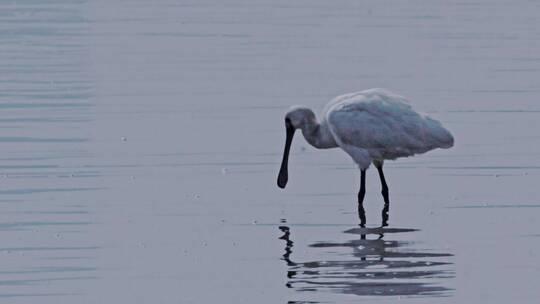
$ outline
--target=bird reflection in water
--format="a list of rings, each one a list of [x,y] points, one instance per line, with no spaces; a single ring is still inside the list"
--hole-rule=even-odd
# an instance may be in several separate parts
[[[320,254],[330,254],[337,259],[320,261],[294,262],[291,258],[294,244],[292,240],[290,227],[283,225],[278,228],[284,233],[280,238],[285,241],[285,252],[282,259],[288,266],[286,286],[297,291],[326,291],[363,296],[412,296],[416,295],[431,296],[448,296],[452,290],[441,285],[444,280],[453,277],[452,264],[448,261],[449,253],[438,253],[407,249],[404,247],[411,248],[415,243],[408,241],[389,240],[385,235],[412,233],[418,230],[412,229],[386,228],[355,228],[343,232],[359,237],[342,243],[336,242],[315,242],[310,247],[320,249],[331,249]],[[351,254],[344,255],[335,251],[342,249],[352,250]]]

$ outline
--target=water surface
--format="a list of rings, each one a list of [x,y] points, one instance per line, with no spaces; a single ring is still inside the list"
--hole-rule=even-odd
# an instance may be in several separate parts
[[[0,301],[15,303],[255,303],[396,303],[479,303],[533,302],[540,297],[536,282],[540,274],[538,237],[540,145],[538,140],[540,77],[539,3],[531,1],[328,1],[107,1],[30,0],[0,3],[0,144],[2,151],[0,158]],[[382,201],[376,172],[368,171],[366,203],[368,228],[359,229],[354,209],[360,173],[341,150],[316,151],[299,136],[294,140],[290,162],[290,181],[285,192],[274,186],[284,141],[283,114],[291,104],[302,104],[320,110],[334,95],[380,86],[409,97],[417,108],[441,120],[456,136],[455,148],[384,164],[391,195],[390,226],[379,230]]]

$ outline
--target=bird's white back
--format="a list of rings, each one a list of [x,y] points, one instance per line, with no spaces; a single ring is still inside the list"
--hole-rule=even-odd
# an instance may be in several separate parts
[[[453,144],[453,138],[449,131],[444,128],[440,122],[424,114],[416,112],[405,98],[382,89],[370,89],[364,91],[342,95],[335,98],[325,107],[323,114],[323,123],[327,124],[339,145],[350,154],[350,149],[362,149],[354,153],[362,156],[369,155],[370,159],[354,160],[364,162],[376,159],[383,160],[423,153],[436,148],[450,148]]]

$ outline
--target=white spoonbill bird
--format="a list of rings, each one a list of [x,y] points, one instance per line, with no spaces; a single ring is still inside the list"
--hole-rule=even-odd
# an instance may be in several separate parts
[[[285,115],[286,139],[283,158],[276,185],[283,189],[286,185],[288,180],[288,160],[290,148],[295,130],[300,129],[307,142],[316,148],[322,149],[339,147],[352,157],[359,167],[361,172],[360,189],[358,195],[358,213],[361,226],[365,226],[366,221],[363,203],[365,192],[365,173],[372,162],[377,168],[381,182],[383,196],[385,204],[382,212],[383,226],[387,226],[389,206],[389,194],[383,171],[384,160],[391,160],[423,153],[438,148],[449,148],[453,146],[454,139],[450,132],[443,127],[440,122],[424,114],[416,112],[405,98],[382,89],[375,88],[339,96],[335,98],[326,105],[319,122],[311,109],[299,106],[292,107]]]

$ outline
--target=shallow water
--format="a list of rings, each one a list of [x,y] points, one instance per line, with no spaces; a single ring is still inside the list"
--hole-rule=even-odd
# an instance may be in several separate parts
[[[152,303],[319,303],[396,302],[419,303],[534,302],[540,295],[536,286],[540,271],[538,237],[540,154],[539,118],[540,68],[539,4],[531,1],[332,1],[121,1],[28,0],[0,3],[0,144],[2,151],[0,158],[0,301],[15,303]],[[412,99],[416,108],[441,120],[455,134],[456,147],[385,164],[391,199],[389,227],[380,230],[382,202],[376,172],[368,171],[366,205],[369,228],[358,229],[354,204],[360,175],[350,159],[340,150],[316,151],[299,136],[293,141],[288,189],[278,190],[275,181],[284,141],[283,112],[294,103],[319,109],[335,95],[372,87],[385,87]]]

